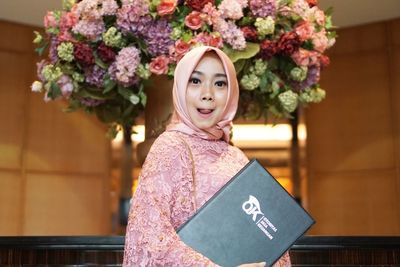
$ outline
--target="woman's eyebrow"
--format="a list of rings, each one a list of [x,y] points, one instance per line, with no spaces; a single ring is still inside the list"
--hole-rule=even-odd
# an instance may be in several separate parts
[[[213,76],[218,77],[222,77],[227,78],[227,75],[223,73],[218,73]],[[193,74],[204,75],[204,73],[196,70],[195,70],[191,73]]]

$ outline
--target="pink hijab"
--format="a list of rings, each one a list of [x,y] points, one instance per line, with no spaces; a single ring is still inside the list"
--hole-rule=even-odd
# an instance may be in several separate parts
[[[237,110],[239,95],[239,89],[234,66],[230,59],[224,52],[217,48],[208,46],[202,46],[193,49],[186,54],[179,62],[176,67],[174,75],[173,95],[174,113],[171,122],[167,127],[167,131],[177,131],[196,136],[205,139],[218,140],[222,138],[224,141],[229,142],[229,134],[232,126],[232,122]],[[203,130],[195,126],[192,122],[187,109],[186,100],[186,90],[189,79],[196,66],[203,56],[207,51],[214,51],[219,57],[223,64],[225,72],[227,76],[228,84],[228,94],[227,101],[224,108],[221,121],[209,129]]]

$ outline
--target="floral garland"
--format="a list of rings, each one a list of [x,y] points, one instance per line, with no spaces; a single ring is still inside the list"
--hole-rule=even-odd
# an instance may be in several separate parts
[[[325,96],[325,91],[319,88],[320,71],[329,64],[329,58],[323,53],[335,43],[335,33],[332,26],[330,12],[324,12],[318,8],[316,0],[83,0],[63,0],[63,11],[50,11],[44,16],[45,38],[37,31],[34,43],[38,45],[37,52],[41,55],[48,46],[48,58],[37,63],[38,79],[31,85],[34,92],[43,92],[45,101],[64,98],[69,104],[69,112],[81,108],[94,113],[106,124],[134,125],[134,120],[144,109],[146,101],[145,86],[151,76],[165,74],[172,77],[177,62],[192,48],[201,45],[209,45],[223,49],[235,63],[241,90],[239,116],[254,118],[271,115],[288,117],[299,105],[321,101]]]

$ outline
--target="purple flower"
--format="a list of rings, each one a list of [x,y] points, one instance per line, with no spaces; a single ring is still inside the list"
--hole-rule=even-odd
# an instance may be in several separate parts
[[[135,72],[140,62],[140,54],[139,50],[135,47],[126,47],[121,50],[118,54],[114,63],[110,67],[108,71],[110,74],[112,79],[115,80],[121,84],[127,86],[135,84],[138,80]]]
[[[318,82],[320,78],[320,67],[315,65],[308,67],[308,69],[307,76],[305,80],[301,82],[293,82],[292,85],[297,91],[302,91],[310,87]]]
[[[148,46],[149,53],[154,57],[160,55],[164,54],[168,54],[170,46],[173,46],[175,42],[170,37],[172,32],[172,28],[170,24],[169,24],[167,20],[162,19],[154,22],[149,27],[145,36],[145,40]]]
[[[47,62],[44,60],[42,60],[36,64],[37,66],[37,75],[38,79],[42,82],[45,82],[45,79],[42,73],[43,68],[47,65]]]
[[[146,1],[138,0],[136,0],[132,3],[124,3],[117,13],[117,23],[118,27],[124,32],[127,32],[132,31],[135,33],[135,29],[131,29],[142,19],[140,18],[148,14],[148,5]]]
[[[85,77],[86,77],[85,81],[90,84],[100,88],[103,86],[103,81],[106,70],[105,70],[100,67],[96,65],[93,65],[85,69]]]
[[[81,98],[80,100],[81,104],[82,104],[88,107],[94,107],[104,103],[105,101],[106,100],[102,100],[87,98]]]
[[[270,16],[275,17],[277,7],[276,0],[250,0],[249,5],[250,3],[250,9],[253,15],[257,17],[265,17]]]
[[[70,77],[66,75],[63,75],[58,79],[57,84],[60,87],[63,97],[68,98],[69,98],[73,91],[73,86],[72,81]]]
[[[58,59],[58,55],[57,48],[60,43],[60,42],[57,37],[52,37],[50,41],[49,53],[49,57],[50,61],[52,64],[56,63]]]

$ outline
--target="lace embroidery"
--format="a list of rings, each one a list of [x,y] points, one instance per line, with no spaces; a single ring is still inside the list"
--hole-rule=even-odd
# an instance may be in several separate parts
[[[164,132],[154,143],[143,166],[139,181],[139,185],[133,199],[126,231],[126,237],[123,266],[218,266],[207,258],[184,244],[179,238],[175,231],[178,227],[195,213],[194,202],[201,206],[248,162],[246,156],[237,148],[229,145],[223,141],[211,141],[191,136],[178,132]],[[278,263],[286,267],[290,266],[290,257],[285,255]],[[196,184],[192,184],[193,174],[192,160],[187,145],[189,146],[193,156]]]

